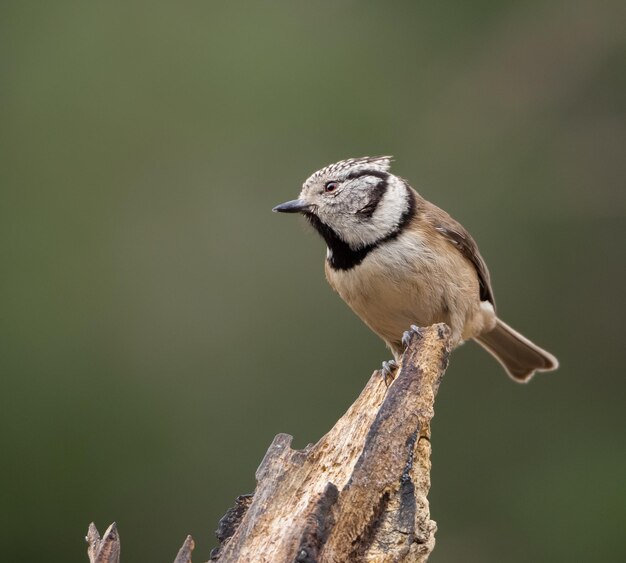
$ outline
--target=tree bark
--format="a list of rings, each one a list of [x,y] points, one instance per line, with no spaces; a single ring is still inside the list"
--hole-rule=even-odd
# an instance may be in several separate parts
[[[87,537],[85,538],[88,544],[88,554],[90,563],[119,563],[120,551],[120,542],[115,521],[108,527],[102,539],[94,523],[93,522],[89,525]]]
[[[306,563],[425,562],[434,548],[436,525],[430,516],[427,494],[430,487],[430,424],[435,396],[448,361],[449,349],[449,328],[441,324],[413,331],[393,383],[388,387],[378,371],[374,373],[359,397],[332,429],[316,444],[299,451],[290,449],[292,437],[283,433],[276,436],[256,473],[257,485],[254,495],[239,497],[235,506],[223,517],[217,532],[220,545],[212,554],[211,560],[221,563],[248,562],[291,562]]]
[[[256,473],[257,485],[254,495],[242,495],[220,521],[217,534],[220,545],[211,553],[211,561],[222,563],[410,563],[425,563],[434,547],[436,524],[430,517],[427,495],[430,487],[430,426],[435,396],[448,363],[450,330],[445,324],[413,329],[394,379],[389,386],[378,370],[374,373],[361,394],[339,421],[317,444],[298,450],[290,449],[292,437],[286,434],[276,435]],[[94,524],[90,525],[87,538],[90,563],[119,563],[120,543],[115,522],[101,538]],[[174,563],[191,563],[194,540],[188,535]]]
[[[119,563],[120,559],[120,540],[115,521],[108,527],[102,539],[93,521],[89,526],[87,535],[85,539],[88,545],[88,555],[90,563]],[[188,534],[173,563],[192,563],[191,556],[195,546],[193,538]]]

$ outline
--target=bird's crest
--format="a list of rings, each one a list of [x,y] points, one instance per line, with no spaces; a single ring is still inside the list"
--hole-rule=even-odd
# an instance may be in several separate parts
[[[319,170],[309,177],[304,185],[305,187],[309,184],[323,177],[327,177],[331,178],[335,176],[337,180],[342,180],[349,176],[357,175],[371,171],[381,173],[385,173],[389,172],[392,156],[381,156],[373,157],[365,156],[367,157],[352,158],[336,162],[325,167]]]

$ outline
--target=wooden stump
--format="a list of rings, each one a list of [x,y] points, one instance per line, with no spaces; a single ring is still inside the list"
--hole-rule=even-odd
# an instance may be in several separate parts
[[[220,521],[217,536],[220,544],[211,555],[211,561],[222,563],[368,563],[375,562],[424,563],[434,548],[436,525],[430,517],[427,495],[430,487],[430,424],[435,396],[448,362],[450,331],[446,325],[439,324],[413,331],[395,378],[388,387],[378,370],[374,373],[358,398],[339,421],[317,444],[298,450],[290,449],[292,437],[286,434],[277,434],[256,473],[257,485],[254,495],[242,495]],[[96,526],[91,523],[87,538],[90,563],[118,563],[120,550],[119,535],[113,523],[101,539]],[[190,563],[194,542],[189,535],[175,558],[175,563]]]
[[[88,544],[88,554],[90,563],[119,563],[120,553],[120,544],[119,537],[115,521],[108,527],[102,539],[93,521],[89,526],[87,537],[85,538]]]
[[[108,527],[102,539],[93,521],[89,526],[87,535],[85,539],[88,544],[88,555],[90,563],[119,563],[120,559],[120,541],[115,522]],[[192,563],[191,556],[195,546],[193,538],[189,534],[175,557],[174,563]]]
[[[436,392],[447,365],[449,350],[449,328],[440,324],[413,332],[395,379],[388,388],[378,371],[374,373],[359,397],[332,429],[316,444],[297,451],[290,448],[292,437],[283,433],[276,436],[256,473],[257,485],[254,495],[239,497],[235,506],[223,518],[217,533],[221,544],[213,553],[211,559],[220,563],[243,562],[274,563],[425,562],[434,548],[436,525],[430,518],[427,496],[430,485],[430,424]]]

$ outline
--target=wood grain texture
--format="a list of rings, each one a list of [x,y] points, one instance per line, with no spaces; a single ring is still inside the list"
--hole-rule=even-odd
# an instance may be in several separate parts
[[[88,556],[91,563],[119,563],[120,555],[120,541],[115,521],[108,527],[102,539],[93,521],[89,526],[86,538],[88,545]]]
[[[191,535],[188,535],[185,540],[182,546],[178,552],[176,557],[173,563],[192,563],[192,553],[194,549],[195,545],[194,541]]]
[[[435,396],[448,361],[450,332],[446,325],[441,324],[413,331],[395,379],[388,388],[378,372],[374,373],[359,397],[332,429],[316,444],[301,450],[291,450],[291,436],[282,433],[275,437],[256,473],[257,485],[254,496],[238,497],[236,506],[222,519],[218,533],[220,545],[212,554],[211,560],[221,563],[248,562],[291,562],[306,563],[425,562],[434,548],[436,524],[431,520],[427,496],[430,485],[430,424]]]
[[[87,537],[85,538],[88,544],[87,550],[90,563],[119,563],[120,559],[120,541],[116,523],[112,523],[107,529],[102,539],[94,523],[93,522],[89,525]],[[193,538],[188,534],[173,563],[193,563],[191,558],[195,545]]]
[[[427,495],[430,487],[430,422],[434,414],[434,400],[447,365],[450,348],[450,330],[444,323],[411,331],[407,349],[401,359],[396,377],[388,387],[378,370],[374,373],[356,401],[320,441],[301,450],[291,450],[292,436],[280,434],[275,437],[256,473],[257,486],[253,495],[242,495],[221,520],[216,534],[220,545],[211,553],[211,560],[220,563],[392,563],[424,563],[434,548],[436,524],[430,517]],[[102,538],[93,522],[86,537],[90,563],[120,563],[120,540],[115,522],[111,524]],[[190,563],[195,543],[188,535],[174,563]]]

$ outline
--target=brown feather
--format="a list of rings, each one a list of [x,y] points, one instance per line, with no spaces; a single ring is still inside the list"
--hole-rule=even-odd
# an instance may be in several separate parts
[[[423,209],[423,216],[432,226],[466,258],[471,262],[476,270],[478,276],[480,288],[480,299],[483,301],[489,301],[493,305],[495,311],[495,301],[491,285],[490,276],[487,266],[479,251],[476,243],[466,229],[446,212],[426,200]]]

